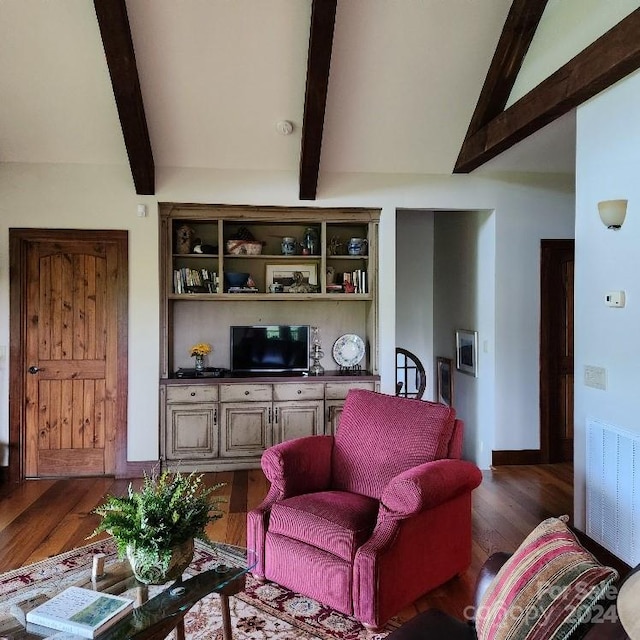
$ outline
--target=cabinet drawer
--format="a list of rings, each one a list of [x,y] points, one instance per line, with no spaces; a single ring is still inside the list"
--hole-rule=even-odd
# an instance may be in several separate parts
[[[187,385],[173,386],[167,386],[166,395],[167,403],[202,402],[214,402],[218,400],[218,385]]]
[[[225,402],[258,401],[272,401],[272,384],[222,384],[220,387],[220,401]]]
[[[273,399],[276,401],[302,400],[317,399],[324,399],[324,383],[282,383],[273,385]]]
[[[354,382],[350,383],[326,383],[325,392],[325,399],[345,399],[349,390],[352,389],[356,389],[374,391],[375,383],[373,382]]]

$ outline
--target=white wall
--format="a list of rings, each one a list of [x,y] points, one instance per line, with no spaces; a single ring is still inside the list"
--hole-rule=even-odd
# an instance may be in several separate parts
[[[575,311],[575,458],[574,464],[575,524],[584,529],[585,463],[585,423],[590,417],[640,434],[640,383],[638,325],[640,310],[640,182],[638,178],[640,161],[640,71],[636,73],[579,107],[577,117]],[[629,200],[626,222],[618,232],[606,229],[598,217],[597,201],[624,197]],[[607,374],[607,389],[603,391],[587,387],[583,384],[585,364],[605,367]],[[627,303],[624,309],[607,308],[603,301],[604,293],[613,290],[625,290]]]
[[[425,368],[427,379],[427,386],[423,399],[433,400],[435,396],[433,337],[433,289],[434,285],[433,270],[434,243],[433,224],[433,213],[429,211],[401,210],[397,212],[396,229],[396,346],[405,348],[415,354],[420,360]]]
[[[483,469],[491,465],[491,453],[495,423],[495,353],[489,346],[494,344],[495,302],[495,217],[490,211],[448,211],[435,213],[435,243],[434,340],[436,355],[452,358],[454,364],[453,377],[453,404],[458,415],[465,423],[464,458],[475,459]],[[455,370],[455,333],[457,329],[478,331],[478,377]]]
[[[573,215],[566,212],[565,203],[558,201],[532,215],[523,201],[506,215],[484,211],[438,212],[435,217],[435,244],[434,339],[436,354],[455,359],[455,329],[478,330],[478,378],[456,371],[454,375],[454,402],[457,412],[466,424],[465,453],[486,469],[490,464],[492,450],[538,449],[540,445],[539,431],[540,240],[544,238],[573,238]]]
[[[539,430],[539,361],[540,307],[540,239],[574,238],[574,215],[566,216],[562,202],[550,203],[534,217],[527,213],[527,204],[524,200],[516,204],[511,216],[496,216],[496,274],[495,283],[496,297],[495,320],[496,390],[496,426],[493,448],[497,450],[536,449],[540,447]],[[518,265],[516,269],[509,270],[508,265]]]
[[[130,460],[158,459],[158,387],[159,357],[158,353],[159,323],[158,226],[155,199],[136,196],[132,186],[129,168],[114,166],[2,164],[0,171],[0,345],[9,345],[9,291],[8,228],[35,228],[120,229],[129,231],[129,385],[128,410],[129,431],[128,454]],[[0,360],[0,445],[8,442],[8,354],[6,360]],[[137,203],[148,203],[150,214],[147,218],[136,217]]]
[[[157,385],[158,359],[158,278],[157,201],[253,204],[381,207],[380,242],[380,353],[382,390],[393,394],[395,389],[396,209],[495,209],[497,258],[496,263],[496,335],[507,336],[495,360],[500,367],[500,356],[513,364],[513,355],[530,335],[523,335],[513,317],[513,308],[501,297],[516,288],[507,284],[512,275],[520,273],[521,256],[516,247],[517,227],[530,219],[573,221],[573,180],[565,176],[442,176],[321,174],[318,201],[301,203],[297,199],[297,174],[281,172],[261,173],[157,168],[157,197],[136,197],[128,168],[108,166],[0,164],[0,346],[9,344],[8,227],[107,228],[128,229],[130,234],[129,421],[128,457],[131,461],[155,459],[158,454],[158,418]],[[530,425],[511,420],[513,415],[537,411],[537,400],[529,388],[504,390],[497,384],[491,397],[500,398],[499,405],[507,424],[495,423],[497,433],[508,433],[514,445],[528,446]],[[8,441],[8,373],[6,360],[0,363],[0,444]],[[136,203],[149,203],[149,218],[136,218]],[[502,249],[502,241],[515,246]],[[524,409],[517,406],[521,401],[527,405]]]
[[[549,0],[508,100],[508,107],[565,64],[607,31],[640,6],[640,0]]]

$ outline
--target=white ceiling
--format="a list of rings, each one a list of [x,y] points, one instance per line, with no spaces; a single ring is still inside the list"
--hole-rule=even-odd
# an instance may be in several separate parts
[[[311,0],[126,0],[154,158],[156,166],[298,171]],[[320,171],[451,174],[511,2],[505,0],[339,0],[337,12]],[[126,164],[127,158],[93,5],[90,0],[0,0],[0,90],[4,100],[0,114],[0,162]],[[574,130],[571,116],[560,121],[492,161],[495,170],[573,171]],[[277,120],[292,120],[295,132],[286,138],[275,131]]]

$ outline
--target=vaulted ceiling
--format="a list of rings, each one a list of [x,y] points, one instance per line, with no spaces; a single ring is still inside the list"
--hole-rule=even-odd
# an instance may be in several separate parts
[[[298,171],[301,199],[315,199],[324,172],[444,174],[468,171],[500,161],[498,155],[555,120],[537,139],[538,150],[559,158],[572,137],[571,111],[576,105],[640,66],[640,9],[636,11],[532,92],[505,110],[511,87],[548,0],[263,0],[1,0],[0,5],[0,88],[4,100],[0,115],[0,162],[27,162],[117,164],[129,162],[137,193],[156,193],[154,166],[260,171]],[[292,135],[279,135],[275,125],[283,119],[293,123]],[[551,162],[543,170],[559,170]]]

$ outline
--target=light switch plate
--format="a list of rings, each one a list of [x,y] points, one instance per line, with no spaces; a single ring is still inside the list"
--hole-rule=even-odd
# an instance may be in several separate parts
[[[607,386],[606,375],[606,368],[589,365],[585,365],[584,370],[584,382],[585,386],[602,390],[606,390]]]

